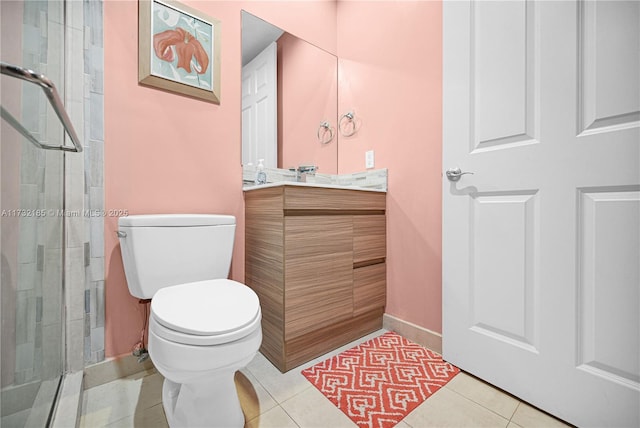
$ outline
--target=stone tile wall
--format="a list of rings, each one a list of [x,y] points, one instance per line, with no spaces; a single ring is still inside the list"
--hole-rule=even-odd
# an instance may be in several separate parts
[[[77,133],[81,138],[84,149],[81,155],[67,154],[65,158],[66,204],[69,211],[82,213],[77,216],[66,216],[67,241],[66,258],[67,322],[67,364],[71,371],[81,370],[87,365],[104,360],[104,212],[103,151],[104,144],[103,77],[104,73],[103,56],[103,2],[98,0],[79,1],[66,1],[67,15],[67,66],[66,75],[67,83],[66,102]]]
[[[85,364],[95,363],[104,360],[104,324],[105,320],[104,299],[104,196],[103,160],[104,146],[104,104],[103,81],[104,71],[103,38],[103,1],[83,0],[84,37],[84,140],[86,149],[84,153],[85,193],[85,207],[89,209],[90,215],[85,218],[84,264],[85,268],[84,297],[84,356]]]

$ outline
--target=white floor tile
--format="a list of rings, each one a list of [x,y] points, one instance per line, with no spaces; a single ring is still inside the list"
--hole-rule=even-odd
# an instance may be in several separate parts
[[[451,381],[447,383],[445,387],[475,402],[507,419],[511,419],[519,403],[519,400],[492,386],[474,377],[460,371]]]
[[[448,427],[488,427],[505,428],[508,424],[508,420],[470,400],[446,388],[441,388],[417,408],[408,415],[404,420],[407,424],[414,428],[431,427],[439,427],[443,428]]]
[[[89,389],[84,392],[82,413],[80,425],[90,427],[104,426],[154,406],[161,402],[161,396],[163,377],[158,373],[146,376],[142,373],[111,382]]]
[[[169,428],[163,408],[161,403],[149,408],[138,410],[133,414],[106,425],[107,428],[128,428],[132,427],[141,428]]]
[[[298,428],[298,426],[284,410],[279,406],[277,406],[265,412],[246,423],[245,428]]]
[[[562,428],[570,426],[558,419],[550,415],[545,413],[526,403],[520,403],[511,420],[514,423],[524,428],[536,428],[540,427],[551,428]]]
[[[311,387],[281,404],[282,408],[288,413],[298,426],[302,428],[324,428],[328,427],[337,428],[352,428],[358,426],[335,406],[321,393],[315,387]]]
[[[265,358],[262,354],[258,353],[252,362],[247,367],[247,369],[277,402],[281,403],[312,386],[300,372],[300,368],[293,369],[283,374]]]

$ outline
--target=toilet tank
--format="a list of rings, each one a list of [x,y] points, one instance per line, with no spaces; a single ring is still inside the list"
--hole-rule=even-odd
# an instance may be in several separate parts
[[[151,299],[158,290],[165,287],[185,283],[213,279],[228,278],[232,255],[235,233],[235,217],[224,215],[181,214],[179,215],[136,215],[118,218],[118,233],[126,277],[130,293],[141,299]]]

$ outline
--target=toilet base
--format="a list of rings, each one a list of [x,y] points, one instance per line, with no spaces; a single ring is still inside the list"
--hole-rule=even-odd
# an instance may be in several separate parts
[[[173,420],[173,415],[177,398],[181,388],[181,384],[176,383],[169,380],[165,378],[163,383],[162,394],[162,401],[165,414],[168,423],[170,427],[176,426]]]
[[[166,329],[151,316],[149,334],[149,354],[156,368],[165,378],[163,389],[163,405],[170,428],[223,427],[227,428],[243,427],[245,421],[234,381],[235,373],[247,365],[255,356],[262,341],[262,333],[259,322],[255,324],[255,328],[247,335],[235,341],[208,346],[201,346],[170,341],[162,337]]]
[[[235,372],[222,372],[212,378],[208,378],[206,382],[187,384],[179,384],[166,379],[164,380],[162,396],[164,408],[168,423],[171,428],[194,427],[212,427],[239,428],[244,426],[245,420],[238,397],[234,381]]]

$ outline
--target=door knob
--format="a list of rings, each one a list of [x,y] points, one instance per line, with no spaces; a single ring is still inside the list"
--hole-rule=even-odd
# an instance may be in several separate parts
[[[459,180],[462,175],[469,174],[475,174],[472,172],[462,172],[460,168],[451,168],[446,171],[446,175],[449,180],[454,182],[459,181]]]

